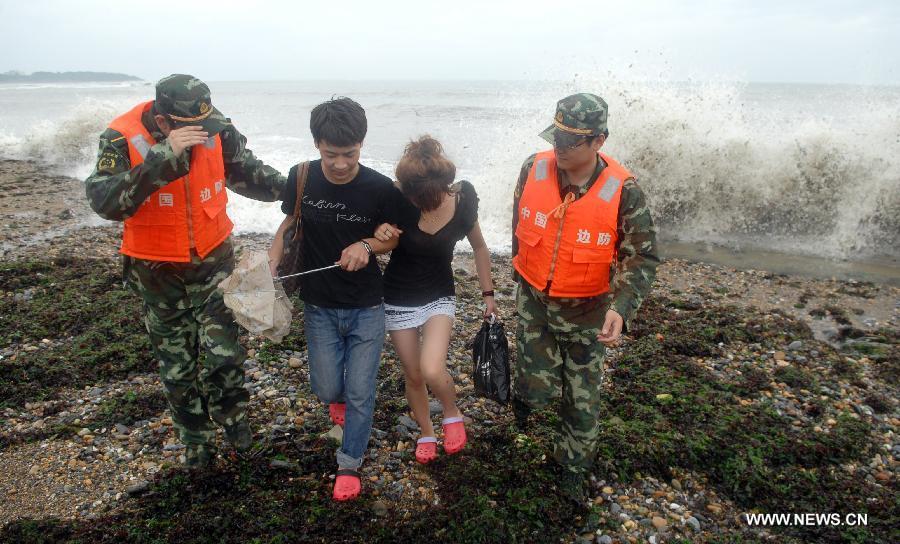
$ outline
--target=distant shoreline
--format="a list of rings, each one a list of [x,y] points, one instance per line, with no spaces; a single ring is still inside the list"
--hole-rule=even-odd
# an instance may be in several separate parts
[[[88,82],[113,82],[142,81],[142,79],[135,76],[125,74],[117,73],[82,71],[70,72],[47,72],[41,71],[28,74],[13,71],[0,74],[0,84],[5,83],[65,83]]]

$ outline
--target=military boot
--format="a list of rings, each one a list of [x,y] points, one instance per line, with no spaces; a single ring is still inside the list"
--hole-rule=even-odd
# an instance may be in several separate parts
[[[247,421],[240,421],[239,423],[225,428],[225,436],[227,440],[234,448],[239,453],[245,453],[250,450],[253,442],[253,434]]]
[[[572,502],[579,507],[583,508],[588,498],[586,473],[582,471],[572,470],[567,467],[559,467],[558,474],[557,486],[562,496]]]
[[[514,414],[516,427],[517,431],[521,433],[526,433],[528,429],[528,419],[532,409],[526,404],[517,398],[513,398],[512,403],[512,409]]]
[[[185,464],[188,468],[197,469],[207,468],[215,457],[216,453],[216,449],[214,446],[205,444],[187,444],[185,451]]]

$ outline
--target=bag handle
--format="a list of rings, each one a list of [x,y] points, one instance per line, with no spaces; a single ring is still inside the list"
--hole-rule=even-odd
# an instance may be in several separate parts
[[[305,161],[297,164],[297,192],[293,214],[295,226],[294,235],[292,240],[295,241],[299,238],[300,232],[301,211],[302,199],[304,193],[309,171],[309,161]]]
[[[482,351],[481,355],[483,361],[488,359],[490,340],[490,326],[487,321],[484,321],[482,325],[482,331],[484,334],[484,341],[482,344]]]

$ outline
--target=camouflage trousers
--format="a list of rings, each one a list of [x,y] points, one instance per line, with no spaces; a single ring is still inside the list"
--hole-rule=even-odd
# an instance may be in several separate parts
[[[596,338],[603,321],[606,305],[602,298],[566,299],[551,297],[520,279],[516,301],[519,319],[516,331],[517,347],[517,362],[514,381],[514,393],[516,400],[531,408],[539,409],[544,407],[553,399],[561,397],[559,434],[553,454],[558,463],[577,471],[591,468],[596,455],[602,394],[601,387],[606,349]]]
[[[238,327],[231,312],[225,305],[217,284],[232,272],[234,265],[233,247],[229,238],[202,260],[194,254],[190,263],[157,262],[125,257],[124,275],[126,283],[142,297],[145,321],[154,354],[159,364],[160,375],[176,429],[185,445],[215,445],[215,422],[227,428],[245,420],[249,394],[244,388],[243,364],[245,352],[238,340]]]

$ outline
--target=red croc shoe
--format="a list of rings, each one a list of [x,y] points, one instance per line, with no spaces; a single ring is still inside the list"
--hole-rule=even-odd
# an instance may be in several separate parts
[[[346,403],[330,403],[329,406],[329,414],[332,422],[335,424],[343,427],[345,422],[346,407]]]
[[[356,470],[350,469],[341,469],[337,471],[333,491],[333,499],[340,502],[353,500],[359,496],[361,489],[360,473]]]
[[[427,437],[423,437],[417,440],[417,446],[415,452],[415,457],[418,462],[422,464],[426,464],[436,459],[437,457],[437,439],[432,436]]]
[[[462,417],[443,418],[442,423],[444,438],[444,449],[447,454],[454,454],[462,450],[467,442],[467,438]]]

